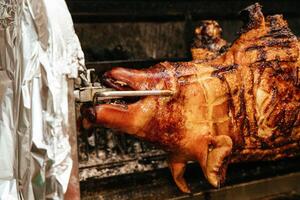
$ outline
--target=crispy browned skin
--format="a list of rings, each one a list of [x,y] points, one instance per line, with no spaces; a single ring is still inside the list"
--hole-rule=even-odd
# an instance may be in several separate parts
[[[220,185],[225,179],[226,170],[228,163],[253,160],[271,160],[293,156],[300,153],[300,117],[299,113],[300,107],[299,77],[300,73],[299,43],[288,27],[280,14],[264,18],[259,3],[248,7],[245,11],[249,16],[250,21],[245,27],[242,34],[224,54],[212,60],[202,62],[160,63],[149,69],[140,70],[116,68],[106,73],[106,77],[111,86],[117,87],[112,80],[116,80],[127,83],[128,87],[135,90],[168,89],[175,91],[175,95],[171,97],[147,97],[126,107],[118,105],[101,105],[96,108],[96,118],[98,123],[110,128],[115,128],[149,141],[155,142],[170,152],[169,165],[176,184],[184,192],[190,192],[183,176],[187,161],[192,160],[198,161],[208,181],[214,186]]]

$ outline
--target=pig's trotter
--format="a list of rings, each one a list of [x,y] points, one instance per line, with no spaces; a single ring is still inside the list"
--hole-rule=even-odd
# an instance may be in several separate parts
[[[226,172],[232,148],[232,141],[230,137],[225,135],[221,135],[216,137],[212,140],[212,149],[209,149],[206,167],[206,175],[208,179],[209,182],[215,187],[217,187],[225,181]]]
[[[185,171],[186,166],[186,162],[179,159],[174,156],[170,156],[169,159],[169,167],[171,171],[173,178],[176,184],[182,192],[187,193],[191,193],[191,192],[183,176]]]
[[[228,164],[229,159],[227,158],[230,156],[232,148],[232,141],[230,137],[225,135],[221,135],[217,136],[204,136],[200,137],[197,141],[198,145],[194,144],[194,153],[200,165],[205,176],[208,180],[214,187],[218,187],[225,179],[226,172]]]

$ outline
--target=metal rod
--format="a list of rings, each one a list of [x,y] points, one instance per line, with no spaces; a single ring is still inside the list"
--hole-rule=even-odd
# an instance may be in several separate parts
[[[118,97],[135,96],[171,96],[175,93],[173,91],[169,90],[141,90],[137,91],[105,91],[98,93],[98,97]]]

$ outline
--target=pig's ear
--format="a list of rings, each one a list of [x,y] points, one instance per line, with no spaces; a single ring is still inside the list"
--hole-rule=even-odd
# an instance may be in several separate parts
[[[209,149],[206,166],[206,171],[205,173],[208,180],[214,187],[217,187],[225,181],[226,174],[227,168],[229,162],[229,158],[231,154],[232,148],[232,141],[230,137],[225,135],[219,135],[212,139],[211,148],[211,150],[209,147]]]

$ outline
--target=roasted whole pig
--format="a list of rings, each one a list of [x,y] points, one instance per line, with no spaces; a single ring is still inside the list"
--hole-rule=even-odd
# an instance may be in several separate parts
[[[281,15],[276,15],[264,17],[259,4],[255,4],[242,11],[242,15],[247,16],[248,20],[242,30],[238,39],[223,53],[212,59],[204,61],[178,62],[173,63],[167,62],[160,63],[150,68],[141,70],[120,68],[115,68],[105,74],[104,78],[107,85],[120,90],[142,90],[165,89],[174,91],[174,96],[167,97],[148,96],[128,105],[110,104],[102,104],[95,107],[93,113],[95,122],[109,128],[117,129],[145,140],[156,143],[169,152],[169,164],[174,180],[181,191],[186,192],[190,191],[183,177],[187,161],[191,160],[198,161],[207,180],[216,187],[224,182],[228,164],[243,161],[272,160],[294,156],[300,153],[300,84],[299,80],[300,72],[299,42],[290,30],[287,23]]]

